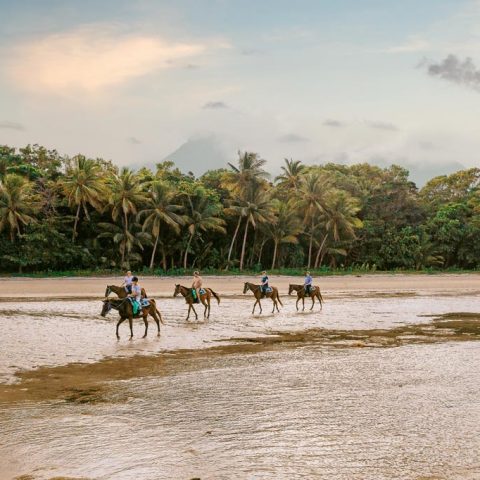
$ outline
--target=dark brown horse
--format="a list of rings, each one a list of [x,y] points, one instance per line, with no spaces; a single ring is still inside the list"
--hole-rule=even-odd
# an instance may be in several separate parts
[[[110,293],[115,293],[119,298],[123,298],[127,297],[128,294],[124,286],[107,285],[105,293],[105,297],[109,297]],[[144,288],[141,289],[141,294],[142,298],[147,298],[147,295]]]
[[[143,338],[147,337],[148,325],[148,321],[147,319],[148,315],[152,316],[156,322],[158,331],[157,335],[160,336],[160,322],[164,323],[160,313],[156,307],[155,303],[150,300],[150,305],[143,307],[140,312],[136,315],[133,314],[133,308],[129,298],[117,299],[108,299],[108,298],[103,301],[103,307],[101,312],[101,316],[105,317],[110,310],[114,309],[119,312],[120,318],[116,326],[116,335],[118,339],[120,338],[118,332],[120,324],[128,319],[131,334],[130,338],[133,338],[133,318],[142,318],[145,325],[145,332]]]
[[[256,299],[253,307],[252,314],[254,313],[257,304],[257,302],[260,308],[260,313],[262,313],[262,309],[260,299],[266,297],[272,299],[273,303],[273,308],[272,313],[275,313],[275,307],[279,313],[278,302],[283,308],[283,305],[280,299],[278,289],[275,287],[271,287],[272,291],[265,293],[262,291],[261,287],[262,286],[247,282],[244,285],[243,294],[247,293],[248,289],[252,291]]]
[[[190,315],[192,309],[197,320],[198,316],[193,306],[194,302],[194,298],[192,293],[192,289],[187,287],[176,284],[175,289],[173,296],[175,297],[180,294],[184,297],[186,302],[189,306],[186,320],[188,320]],[[220,299],[219,295],[209,288],[204,288],[205,293],[199,295],[199,301],[203,304],[205,308],[204,313],[204,318],[209,318],[210,314],[210,301],[213,295],[217,300],[218,304],[220,304]]]
[[[322,309],[322,305],[324,301],[318,286],[310,288],[310,293],[307,293],[304,285],[290,284],[289,287],[289,296],[294,290],[297,294],[296,308],[298,312],[298,302],[302,299],[303,307],[302,311],[305,310],[305,298],[307,297],[311,298],[312,302],[311,311],[314,307],[315,303],[315,298],[317,298],[320,305],[320,309]]]

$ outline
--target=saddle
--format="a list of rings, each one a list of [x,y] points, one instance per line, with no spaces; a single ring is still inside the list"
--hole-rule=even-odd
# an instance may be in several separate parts
[[[192,288],[191,291],[191,292],[193,299],[194,303],[200,303],[200,299],[197,296],[197,294],[196,289]],[[203,287],[199,289],[199,291],[200,295],[204,295],[206,292],[206,291]]]
[[[134,317],[138,318],[141,314],[143,309],[151,305],[148,299],[144,298],[139,301],[141,302],[138,302],[132,298],[128,299],[130,300],[132,306],[133,312]]]

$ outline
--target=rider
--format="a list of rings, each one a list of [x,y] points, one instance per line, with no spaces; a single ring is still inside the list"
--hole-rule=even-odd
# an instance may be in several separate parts
[[[132,286],[133,278],[134,278],[131,271],[127,271],[125,277],[124,276],[124,281],[122,284],[122,286],[124,286],[128,294],[131,294],[132,292]]]
[[[266,271],[263,271],[262,274],[261,285],[261,289],[263,294],[266,294],[269,287],[269,279]]]
[[[139,284],[138,283],[138,277],[134,276],[133,278],[132,276],[131,292],[129,295],[130,298],[137,303],[137,307],[136,309],[134,308],[135,313],[139,311],[141,307],[141,297],[142,299],[141,290],[142,290]],[[133,302],[132,305],[133,307]]]
[[[311,276],[309,271],[306,271],[305,273],[304,286],[305,291],[307,295],[310,295],[313,287],[313,279]]]
[[[200,303],[200,290],[202,287],[202,283],[203,281],[198,271],[195,271],[194,274],[193,278],[192,289],[195,293],[195,303]]]

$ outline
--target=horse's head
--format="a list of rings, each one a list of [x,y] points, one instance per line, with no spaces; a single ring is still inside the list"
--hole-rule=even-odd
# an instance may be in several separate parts
[[[102,318],[103,317],[105,317],[112,308],[112,304],[111,304],[110,300],[106,299],[104,300],[103,301],[103,305],[101,313]]]
[[[247,282],[244,283],[243,294],[246,294],[249,288],[249,286]]]
[[[105,292],[105,298],[107,298],[110,294],[111,293],[112,293],[111,285],[107,285]]]
[[[292,284],[291,285],[290,283],[289,288],[288,294],[291,295],[294,290],[294,288]]]
[[[173,296],[176,297],[177,295],[181,293],[181,285],[176,283],[175,288]]]

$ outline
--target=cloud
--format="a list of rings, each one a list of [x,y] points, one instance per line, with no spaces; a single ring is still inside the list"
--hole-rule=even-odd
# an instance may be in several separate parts
[[[137,138],[132,136],[127,138],[127,142],[134,145],[137,145],[142,143],[142,141]]]
[[[332,119],[328,119],[323,122],[324,127],[325,126],[334,127],[344,127],[345,125],[344,123],[337,120]]]
[[[25,128],[24,125],[21,124],[16,122],[6,121],[0,121],[0,129],[6,129],[22,131],[26,129]]]
[[[420,37],[416,36],[410,36],[405,43],[395,46],[384,49],[383,52],[388,53],[396,54],[401,53],[409,53],[423,51],[430,49],[430,43],[424,39]]]
[[[398,127],[391,123],[378,121],[370,121],[365,123],[372,128],[383,130],[392,131],[398,131],[399,129]]]
[[[428,61],[424,61],[422,66],[427,66],[427,71],[430,76],[437,77],[447,81],[473,89],[480,92],[480,71],[469,57],[462,61],[456,55],[450,54],[441,63],[429,63]]]
[[[280,142],[287,143],[295,143],[308,142],[309,140],[308,138],[292,133],[288,134],[286,134],[279,137],[278,139]]]
[[[118,28],[110,25],[93,24],[81,27],[71,31],[52,34],[23,43],[12,48],[10,57],[7,61],[7,70],[16,86],[29,91],[45,93],[67,93],[79,91],[94,92],[125,83],[134,78],[143,76],[162,68],[172,68],[177,60],[197,54],[204,50],[206,46],[195,43],[179,43],[166,40],[159,37],[140,34],[125,33]]]
[[[228,109],[229,107],[227,104],[222,101],[209,101],[201,108],[206,109],[215,109],[213,110],[222,109]]]

